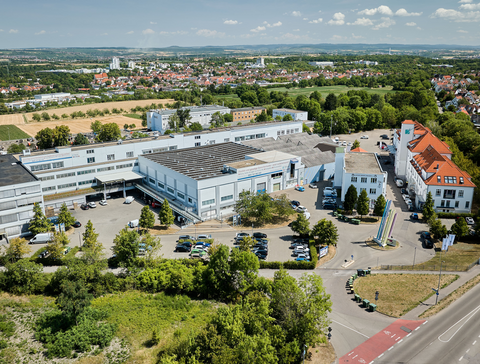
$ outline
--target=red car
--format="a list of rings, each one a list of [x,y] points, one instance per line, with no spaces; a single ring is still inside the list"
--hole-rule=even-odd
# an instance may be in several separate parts
[[[151,206],[154,208],[159,207],[161,207],[161,203],[157,202],[158,201],[153,201]]]

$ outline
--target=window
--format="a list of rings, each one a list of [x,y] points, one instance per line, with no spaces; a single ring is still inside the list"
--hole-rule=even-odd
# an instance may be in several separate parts
[[[460,183],[460,184],[464,184],[464,178],[463,177],[459,177]]]
[[[229,195],[221,197],[221,201],[224,202],[222,201],[227,201],[233,199],[233,195]]]
[[[351,182],[357,182],[357,177],[351,177]]]
[[[192,198],[189,197],[188,199],[188,203],[193,204],[193,202]]]
[[[459,190],[458,193],[458,197],[461,198],[464,196],[464,190]]]
[[[212,199],[208,200],[202,201],[202,206],[210,205],[215,204],[215,199]]]
[[[152,184],[155,184],[155,180],[153,178],[149,178],[149,182]]]
[[[376,189],[375,188],[371,188],[370,190],[370,194],[376,194]]]
[[[161,189],[165,189],[165,185],[163,183],[159,182],[157,183],[158,187],[160,187]]]
[[[107,159],[108,161],[112,161],[115,160],[115,155],[113,154],[109,154],[108,156],[107,154]]]
[[[295,128],[295,133],[298,133],[299,132],[299,128]]]
[[[87,181],[82,181],[78,182],[78,185],[82,185],[93,184],[94,182],[94,180],[85,180]]]
[[[174,194],[174,189],[170,187],[167,187],[167,191],[172,194]]]
[[[281,171],[280,173],[276,173],[271,175],[272,180],[273,179],[276,179],[281,178],[283,173]]]
[[[195,136],[195,139],[200,139],[201,137],[202,136],[199,135]]]
[[[360,193],[365,190],[367,189],[365,188],[360,188]]]
[[[455,208],[458,208],[459,206],[459,201],[455,201]]]
[[[57,180],[58,179],[65,178],[75,176],[75,172],[72,172],[68,173],[60,174],[56,175]]]
[[[215,144],[215,140],[212,140],[212,142],[211,140],[209,144]]]
[[[118,165],[117,164],[116,169],[120,169],[132,167],[134,165],[131,163],[127,164]]]
[[[456,184],[456,177],[445,176],[444,178],[444,182],[447,184]]]
[[[195,147],[198,147],[202,144],[200,142],[196,142],[195,145]]]
[[[176,150],[177,148],[176,144],[175,146],[171,146],[170,145],[169,150]]]
[[[87,163],[95,163],[95,157],[89,157],[91,158],[87,158]]]
[[[108,167],[99,168],[98,167],[97,172],[101,172],[111,170],[115,169],[114,168],[114,166],[110,166]]]
[[[47,164],[43,164],[35,165],[30,167],[31,171],[38,171],[47,170],[51,169],[51,164],[49,163]]]
[[[185,199],[185,195],[183,193],[177,192],[177,196],[182,199],[184,200]]]
[[[441,183],[441,176],[437,176],[437,182],[440,183]]]
[[[134,157],[134,152],[132,151],[128,151],[130,152],[126,152],[126,156],[127,158],[131,158]]]
[[[94,149],[90,149],[85,152],[88,154],[93,154],[94,153]]]
[[[137,161],[136,163],[135,161],[134,166],[138,166],[139,165]]]
[[[444,207],[445,205],[445,200],[441,200],[441,207]]]
[[[78,170],[77,175],[82,175],[86,174],[95,173],[95,169],[91,169],[89,170],[79,171]]]
[[[76,183],[70,183],[68,184],[64,184],[60,185],[59,184],[57,188],[59,189],[63,189],[76,186]]]
[[[361,177],[361,183],[367,183],[367,178],[365,177]]]
[[[470,204],[470,201],[466,201],[465,206],[465,208],[469,208]]]
[[[436,196],[441,196],[441,190],[440,189],[436,189]]]
[[[42,191],[45,192],[53,190],[56,190],[56,187],[54,186],[49,186],[51,187],[46,187],[42,188]]]
[[[39,178],[42,182],[43,181],[51,180],[55,178],[56,177],[52,175],[50,176],[41,177]]]
[[[455,197],[456,191],[454,190],[444,190],[444,196],[442,196],[446,199],[455,199]]]
[[[60,162],[56,162],[52,163],[52,167],[55,169],[56,168],[63,168],[64,166],[64,162],[62,161]]]
[[[264,138],[265,137],[265,133],[260,133],[262,134],[256,134],[256,138],[259,139],[260,138]]]
[[[371,183],[377,183],[377,178],[375,177],[376,178],[371,178]]]
[[[224,141],[225,142],[229,142],[230,139],[229,138],[225,138]]]

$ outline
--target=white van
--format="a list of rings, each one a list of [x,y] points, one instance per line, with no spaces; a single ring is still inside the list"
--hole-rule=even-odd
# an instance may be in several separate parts
[[[53,233],[41,233],[36,235],[35,236],[35,237],[30,240],[29,243],[32,244],[45,244],[49,242],[49,241],[53,239]]]
[[[399,187],[400,188],[404,186],[402,185],[404,185],[402,180],[401,179],[397,179],[395,182],[398,188]]]
[[[124,203],[129,204],[133,202],[134,201],[134,197],[132,196],[127,196]]]
[[[137,220],[133,220],[128,223],[128,225],[130,228],[134,228],[138,227],[139,223],[139,219],[135,219]]]

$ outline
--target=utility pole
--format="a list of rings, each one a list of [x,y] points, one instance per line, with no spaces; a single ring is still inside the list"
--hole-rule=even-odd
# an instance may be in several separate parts
[[[332,129],[333,119],[333,115],[331,115],[331,119],[330,134],[330,139],[332,136]]]
[[[441,260],[440,268],[439,279],[436,295],[436,301],[435,306],[438,302],[439,294],[441,280],[442,266],[443,261],[441,259],[441,252],[443,251],[440,251],[440,262]]]

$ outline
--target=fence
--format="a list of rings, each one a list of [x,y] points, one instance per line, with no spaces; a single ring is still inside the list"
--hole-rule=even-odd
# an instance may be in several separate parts
[[[419,265],[381,265],[380,268],[382,270],[397,270],[402,271],[400,270],[411,271],[440,271],[440,264],[421,264]],[[442,264],[442,271],[448,271],[452,272],[459,271],[467,271],[479,263],[477,261],[468,265],[446,264]]]

